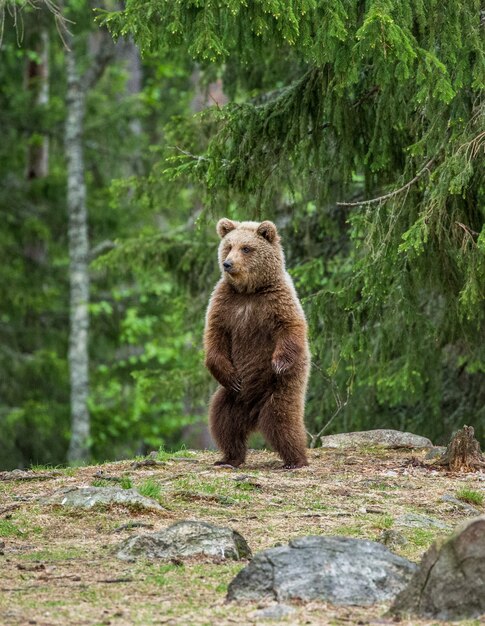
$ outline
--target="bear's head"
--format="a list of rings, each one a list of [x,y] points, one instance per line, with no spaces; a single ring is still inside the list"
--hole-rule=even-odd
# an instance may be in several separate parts
[[[217,223],[217,231],[221,239],[218,257],[223,278],[238,291],[250,293],[269,286],[281,278],[284,271],[284,256],[276,226],[271,221],[255,222],[238,222],[223,218]]]

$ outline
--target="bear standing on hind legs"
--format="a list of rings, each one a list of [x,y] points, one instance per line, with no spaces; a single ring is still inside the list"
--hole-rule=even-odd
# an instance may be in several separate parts
[[[216,464],[238,467],[245,461],[248,435],[258,429],[281,457],[287,470],[308,465],[306,454],[306,435],[304,425],[304,402],[310,364],[306,319],[291,279],[285,269],[284,257],[276,227],[271,221],[255,222],[238,222],[223,218],[217,223],[217,231],[221,239],[218,256],[222,275],[214,290],[208,306],[204,339],[206,366],[220,385],[211,400],[209,412],[210,430],[224,458]]]

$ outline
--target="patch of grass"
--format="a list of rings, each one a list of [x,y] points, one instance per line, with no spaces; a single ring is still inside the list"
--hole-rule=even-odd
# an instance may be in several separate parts
[[[106,479],[101,479],[97,478],[92,481],[91,484],[94,487],[105,487],[110,486],[110,481],[104,480]]]
[[[196,474],[188,474],[188,475],[173,482],[173,486],[183,498],[187,498],[191,494],[194,499],[208,497],[219,503],[224,504],[250,503],[252,501],[253,493],[259,491],[258,487],[253,486],[242,482],[238,483],[229,477],[202,479]]]
[[[362,526],[348,525],[343,525],[334,530],[335,534],[340,535],[351,537],[362,538],[367,538],[366,530]]]
[[[176,572],[174,573],[184,572],[184,566],[177,565],[173,564],[164,564],[153,568],[153,570],[147,577],[147,581],[154,584],[161,586],[165,586],[172,581],[173,576],[170,576],[171,573]]]
[[[117,481],[110,480],[103,478],[96,478],[92,480],[91,485],[94,487],[120,487],[123,489],[129,489],[133,487],[132,479],[128,476],[123,476]]]
[[[175,451],[169,451],[165,450],[163,446],[161,446],[158,451],[156,460],[161,461],[168,461],[174,458],[186,457],[190,458],[196,456],[195,451],[187,450],[185,446],[183,446],[179,449]]]
[[[412,530],[412,531],[407,537],[410,543],[417,547],[428,548],[435,539],[436,537],[436,531],[428,529],[417,528]]]
[[[379,529],[384,530],[391,529],[394,524],[394,517],[388,514],[384,514],[380,516],[375,520],[374,521],[374,526]]]
[[[49,562],[73,560],[85,556],[85,550],[78,548],[72,547],[64,549],[60,548],[52,549],[45,549],[24,554],[19,557],[28,561],[44,561]]]
[[[161,485],[151,478],[149,478],[136,487],[137,491],[142,495],[146,497],[154,499],[159,501],[161,498]]]
[[[75,468],[68,466],[68,467],[60,465],[42,464],[31,464],[29,469],[35,472],[53,472],[53,471],[62,473],[62,475],[70,476],[74,476],[76,472]]]
[[[25,536],[25,533],[19,529],[16,525],[9,520],[0,519],[0,537],[14,537],[12,536],[18,537]]]
[[[473,504],[480,506],[484,504],[484,495],[482,492],[472,489],[468,487],[463,487],[456,492],[456,497],[460,500],[468,503]]]
[[[130,477],[128,476],[122,476],[119,485],[124,489],[129,489],[133,488],[133,483]]]

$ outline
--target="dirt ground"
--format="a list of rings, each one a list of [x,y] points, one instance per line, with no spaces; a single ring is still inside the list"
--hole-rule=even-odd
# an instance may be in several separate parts
[[[34,469],[27,478],[12,480],[12,474],[0,473],[0,626],[32,624],[43,626],[113,625],[120,626],[163,624],[197,625],[262,624],[255,612],[273,602],[238,604],[225,602],[227,585],[246,563],[194,560],[183,564],[142,561],[127,563],[115,558],[115,547],[129,536],[161,529],[179,520],[194,519],[230,526],[245,536],[253,552],[287,543],[289,539],[304,535],[343,535],[380,541],[388,531],[395,531],[396,543],[389,546],[392,551],[417,562],[437,536],[449,534],[455,526],[474,514],[459,504],[442,500],[443,495],[461,496],[463,488],[485,495],[485,473],[453,474],[431,468],[422,462],[424,452],[368,450],[357,451],[310,450],[311,466],[295,471],[280,470],[281,463],[271,452],[251,451],[245,466],[236,470],[212,467],[217,455],[211,452],[190,452],[164,457],[164,465],[134,469],[129,461],[72,469]],[[83,510],[41,504],[38,499],[66,486],[117,485],[120,479],[158,500],[165,510],[151,513],[120,506]],[[293,603],[294,612],[278,623],[295,624],[390,624],[396,622],[384,616],[388,606],[360,607],[336,607],[323,602]],[[432,518],[422,527],[404,526],[400,516],[412,513]],[[485,619],[464,621],[460,625],[485,624]],[[421,625],[435,623],[415,620],[399,623]],[[474,505],[481,513],[485,513],[483,503]],[[147,525],[129,528],[130,521]]]

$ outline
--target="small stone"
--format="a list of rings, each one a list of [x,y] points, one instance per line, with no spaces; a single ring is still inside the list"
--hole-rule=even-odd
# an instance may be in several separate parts
[[[418,569],[405,589],[397,596],[391,609],[391,613],[398,616],[411,614],[426,618],[448,621],[474,618],[485,614],[485,515],[473,519],[460,526],[449,539],[436,542],[424,555]]]
[[[203,556],[225,560],[229,559],[238,560],[251,557],[251,551],[244,537],[237,532],[227,527],[216,526],[205,522],[193,521],[181,521],[158,532],[131,537],[121,544],[117,553],[117,557],[123,560],[132,561],[140,557],[165,560],[182,559],[197,556]]]
[[[368,446],[375,446],[390,449],[395,449],[404,448],[408,449],[421,448],[432,448],[433,444],[429,439],[411,433],[398,431],[390,429],[375,429],[377,430],[362,431],[330,435],[321,437],[321,443],[323,448],[343,449],[350,448],[358,448]]]

